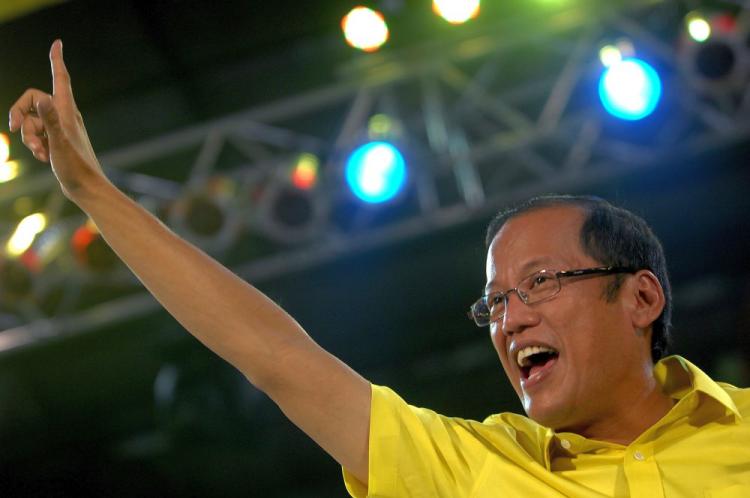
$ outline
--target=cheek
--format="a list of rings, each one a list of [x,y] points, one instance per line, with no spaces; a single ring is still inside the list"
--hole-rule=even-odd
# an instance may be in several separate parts
[[[507,353],[507,342],[506,344],[507,337],[501,333],[498,326],[493,326],[491,330],[491,338],[496,351],[507,376],[513,380],[514,380],[514,370],[509,368],[509,361]]]
[[[498,327],[494,324],[490,326],[490,337],[494,347],[502,361],[506,361],[504,359],[506,347],[506,337],[500,332]]]
[[[627,343],[622,324],[622,317],[618,315],[617,308],[605,304],[600,300],[584,300],[579,303],[577,307],[572,307],[575,311],[564,316],[556,317],[556,329],[568,355],[572,360],[582,365],[602,365],[610,367],[613,360],[613,353],[629,351],[631,349]]]
[[[550,302],[543,312],[546,328],[557,340],[561,346],[562,354],[574,364],[584,364],[595,356],[598,342],[604,339],[601,335],[601,328],[595,304],[586,298],[569,291],[566,295],[560,294],[558,299]]]

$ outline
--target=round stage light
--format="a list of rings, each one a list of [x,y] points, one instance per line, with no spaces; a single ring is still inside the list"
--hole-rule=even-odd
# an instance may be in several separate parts
[[[345,173],[347,182],[352,192],[360,199],[368,203],[380,203],[390,200],[396,196],[403,187],[407,179],[406,164],[402,154],[395,146],[387,142],[375,141],[361,146],[354,151],[346,163]]]
[[[461,24],[477,16],[480,9],[480,0],[433,0],[433,11],[442,17],[451,24]]]
[[[711,35],[711,27],[708,21],[704,17],[697,13],[691,13],[686,16],[687,32],[694,41],[701,43],[707,40]]]
[[[217,175],[203,180],[199,186],[188,189],[167,208],[166,218],[169,226],[182,236],[208,252],[217,253],[227,250],[233,244],[241,230],[242,221],[236,208],[238,202],[236,181],[228,177]]]
[[[259,211],[263,217],[260,221],[263,232],[277,242],[288,244],[299,243],[312,238],[318,233],[323,217],[324,209],[320,198],[316,196],[312,190],[299,189],[291,185],[276,185],[269,188],[263,199]]]
[[[8,136],[4,133],[0,133],[0,163],[4,163],[9,160],[10,154],[10,142]]]
[[[300,190],[309,190],[316,186],[318,178],[318,173],[320,161],[314,154],[308,153],[301,153],[298,157],[292,169],[291,178],[292,184]]]
[[[368,122],[368,137],[372,139],[382,138],[391,136],[395,129],[395,124],[393,119],[385,113],[379,113],[371,117]]]
[[[726,79],[732,74],[737,65],[738,59],[735,48],[730,44],[723,40],[713,40],[706,43],[702,44],[695,54],[694,61],[695,68],[699,75],[704,78],[711,81],[718,81]]]
[[[119,260],[115,253],[104,240],[94,222],[89,218],[85,223],[77,228],[74,232],[71,239],[71,245],[75,259],[82,266],[94,272],[107,272],[115,268],[118,264]]]
[[[603,66],[608,67],[627,58],[633,58],[635,55],[635,48],[631,40],[627,38],[620,38],[613,43],[602,46],[599,51],[599,58]]]
[[[342,20],[341,24],[346,40],[352,47],[360,49],[367,52],[371,52],[376,50],[386,42],[389,36],[389,30],[384,18],[381,13],[365,7],[356,7],[347,14]]]
[[[627,120],[638,120],[644,118],[652,113],[656,107],[661,97],[661,81],[656,71],[650,65],[643,61],[635,58],[627,58],[613,64],[603,72],[599,82],[599,94],[602,104],[609,113],[619,118]]]
[[[17,257],[24,253],[32,244],[37,235],[44,230],[47,224],[47,220],[45,215],[41,213],[34,213],[21,220],[13,234],[8,241],[6,245],[6,251],[9,256],[13,257]]]
[[[210,238],[216,236],[222,229],[225,223],[225,215],[224,210],[217,201],[209,196],[197,194],[191,197],[187,200],[185,208],[185,225],[192,233],[200,237]]]
[[[617,46],[613,45],[605,45],[600,49],[599,53],[599,57],[601,62],[604,67],[609,67],[618,62],[622,60],[623,56],[620,50]]]
[[[253,207],[254,221],[261,232],[276,242],[284,244],[296,244],[312,239],[321,233],[321,226],[325,219],[327,211],[327,205],[326,200],[320,189],[306,183],[300,185],[294,177],[290,178],[280,175],[274,175],[253,195],[254,201]]]
[[[14,179],[19,176],[20,170],[20,166],[18,161],[12,161],[0,162],[0,183],[5,183],[10,181]]]

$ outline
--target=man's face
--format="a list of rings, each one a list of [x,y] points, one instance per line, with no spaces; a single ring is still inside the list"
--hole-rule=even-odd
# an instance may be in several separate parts
[[[606,286],[614,276],[561,279],[562,290],[548,301],[525,305],[514,292],[509,297],[504,317],[490,326],[492,339],[506,373],[529,416],[541,424],[555,429],[585,432],[587,427],[616,416],[623,399],[632,399],[632,393],[642,389],[644,368],[651,368],[648,352],[648,339],[634,329],[622,291],[611,303],[605,297]],[[537,209],[510,219],[495,237],[488,252],[487,267],[488,292],[503,291],[515,287],[524,277],[543,269],[558,271],[604,266],[583,252],[579,242],[579,235],[584,216],[583,212],[575,207],[562,206]],[[553,354],[532,356],[533,366],[519,366],[517,356],[520,350],[533,346],[554,350]]]

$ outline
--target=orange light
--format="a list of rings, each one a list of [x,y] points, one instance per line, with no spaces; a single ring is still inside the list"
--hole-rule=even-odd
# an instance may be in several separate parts
[[[72,239],[72,244],[74,251],[79,257],[84,254],[87,246],[93,241],[96,236],[96,232],[89,227],[87,222],[87,224],[80,227],[74,232]]]
[[[76,229],[71,239],[72,252],[77,262],[83,267],[94,272],[106,272],[112,270],[117,266],[118,260],[114,252],[108,246],[94,223],[89,219],[81,226]]]

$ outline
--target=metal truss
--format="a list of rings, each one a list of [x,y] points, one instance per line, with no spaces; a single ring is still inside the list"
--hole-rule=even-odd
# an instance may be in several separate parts
[[[523,19],[460,39],[415,48],[388,55],[376,54],[341,68],[340,81],[331,85],[110,152],[99,158],[112,179],[177,230],[231,266],[240,276],[256,283],[325,262],[346,254],[392,243],[487,216],[505,203],[546,191],[569,191],[616,180],[644,168],[730,145],[749,136],[748,109],[750,102],[746,71],[732,76],[735,82],[704,82],[693,71],[691,45],[681,36],[663,34],[677,32],[684,13],[675,2],[627,2],[625,9],[608,2],[593,11],[574,7],[543,19]],[[123,267],[101,274],[78,269],[64,253],[35,280],[35,292],[50,292],[59,286],[66,290],[53,308],[45,309],[33,299],[21,300],[6,312],[7,330],[0,333],[0,351],[8,351],[37,342],[82,333],[153,312],[159,306]],[[606,115],[597,101],[596,83],[601,70],[597,52],[603,43],[625,37],[631,40],[639,54],[654,62],[664,77],[665,96],[657,115],[642,124],[624,124]],[[343,163],[347,154],[366,138],[367,122],[376,113],[386,113],[396,124],[392,138],[404,149],[410,167],[410,182],[404,194],[386,209],[356,204],[344,185]],[[309,151],[323,159],[318,187],[306,194],[314,214],[305,229],[280,227],[269,207],[287,185],[286,174],[294,156]],[[231,193],[215,196],[226,211],[226,227],[219,240],[202,240],[184,230],[184,221],[173,208],[192,194],[204,192],[218,177],[232,182]],[[64,231],[84,220],[80,214],[67,214],[52,175],[44,174],[0,190],[0,204],[8,204],[21,195],[47,195],[48,213]],[[249,237],[268,249],[245,256],[231,253]],[[98,300],[91,288],[117,289]],[[657,18],[663,23],[656,26],[643,21]],[[741,51],[739,59],[745,67],[747,56]]]

